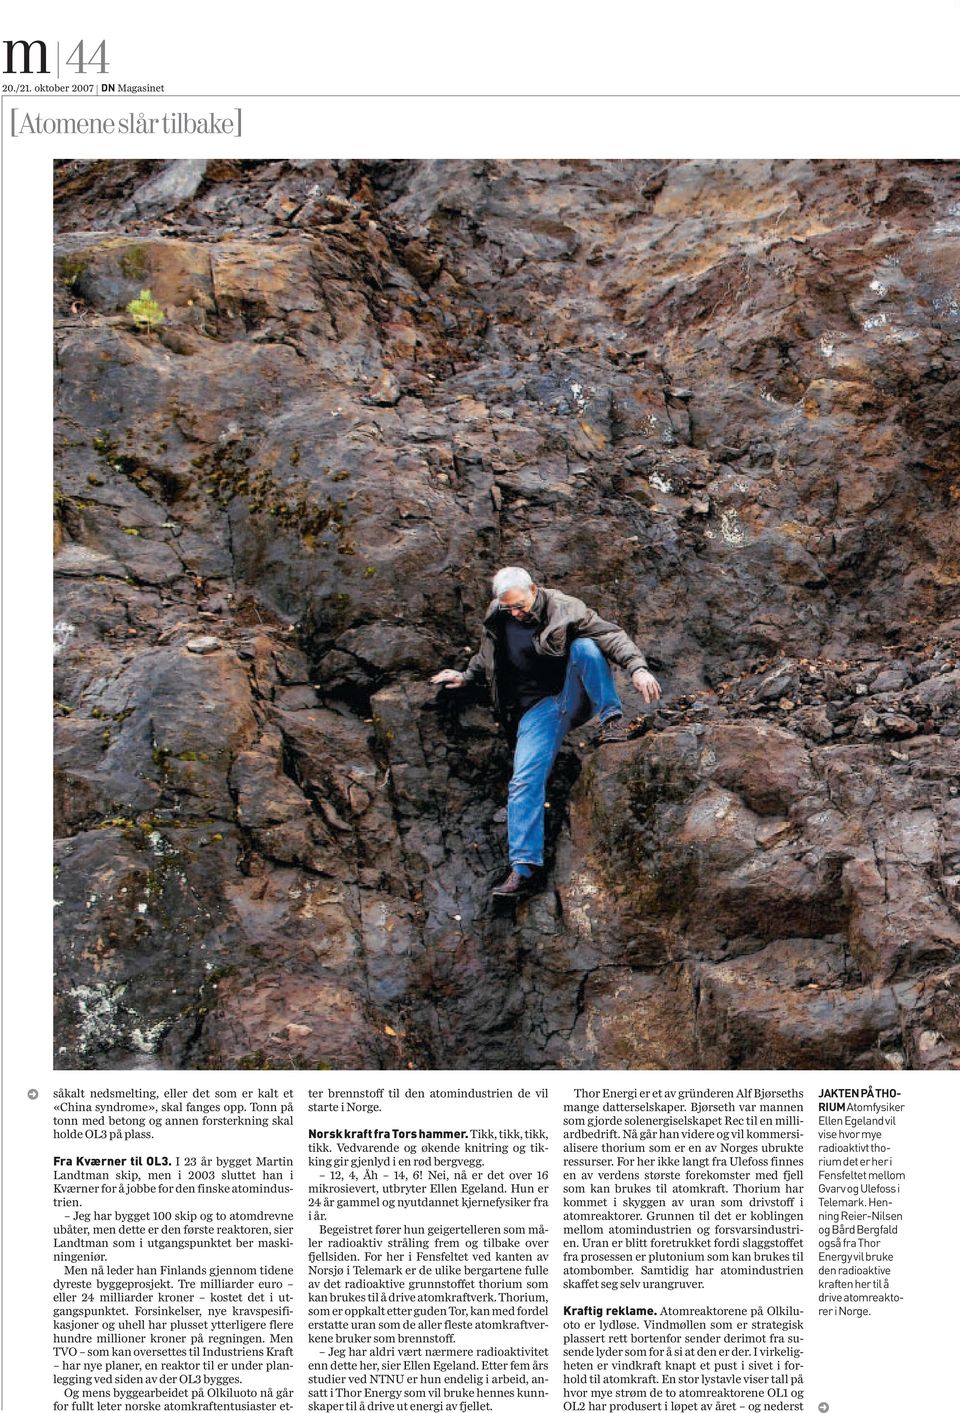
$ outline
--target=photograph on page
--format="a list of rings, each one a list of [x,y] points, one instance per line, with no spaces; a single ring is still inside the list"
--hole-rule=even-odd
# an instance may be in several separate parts
[[[947,160],[264,159],[218,156],[53,162],[56,963],[54,1065],[59,1070],[933,1070],[956,1068],[960,1051],[960,657],[957,372],[960,166]]]
[[[883,0],[870,21],[818,3],[782,27],[756,3],[669,11],[503,7],[430,25],[411,9],[222,18],[177,7],[116,23],[109,3],[97,23],[40,14],[10,32],[2,108],[6,817],[2,1407],[10,1413],[494,1413],[890,1413],[942,1403],[951,1341],[960,913],[957,406],[960,192],[950,101],[842,97],[917,86],[945,90],[947,33],[931,46],[926,0],[904,27]]]

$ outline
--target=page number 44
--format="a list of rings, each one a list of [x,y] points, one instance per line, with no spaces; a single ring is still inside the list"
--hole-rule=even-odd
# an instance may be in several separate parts
[[[88,54],[85,50],[85,42],[81,39],[65,62],[67,67],[74,67],[79,74],[85,73],[89,70],[95,70],[105,74],[108,70],[105,40],[101,40],[94,50]]]

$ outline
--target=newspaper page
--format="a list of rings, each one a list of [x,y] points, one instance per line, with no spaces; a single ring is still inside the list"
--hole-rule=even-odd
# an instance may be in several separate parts
[[[355,14],[17,7],[5,25],[2,109],[5,794],[3,1406],[12,1413],[495,1413],[886,1413],[953,1403],[960,948],[960,354],[960,169],[956,149],[956,3],[814,6],[781,19],[762,6],[489,6],[462,14],[372,5]]]

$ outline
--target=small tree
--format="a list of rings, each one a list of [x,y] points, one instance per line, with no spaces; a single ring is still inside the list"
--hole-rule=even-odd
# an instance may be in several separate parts
[[[150,289],[142,289],[138,297],[130,301],[126,307],[127,312],[138,326],[149,329],[159,325],[166,319],[161,307],[153,297]]]

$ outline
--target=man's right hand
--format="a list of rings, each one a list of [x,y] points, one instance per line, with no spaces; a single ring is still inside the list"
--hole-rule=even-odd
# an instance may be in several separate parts
[[[646,669],[638,668],[633,673],[631,678],[632,684],[645,703],[650,704],[660,699],[662,692],[661,686],[655,677]]]
[[[450,669],[445,669],[434,675],[430,680],[432,685],[442,685],[449,689],[465,687],[466,682],[465,675],[461,672]]]

